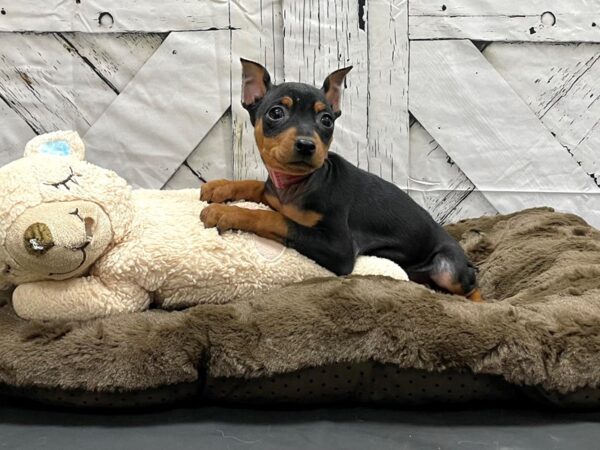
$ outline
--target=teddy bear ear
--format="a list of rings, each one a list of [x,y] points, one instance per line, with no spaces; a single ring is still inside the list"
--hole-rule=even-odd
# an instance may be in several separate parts
[[[44,155],[73,158],[79,160],[84,160],[85,156],[85,146],[77,131],[59,131],[40,135],[30,140],[27,144],[25,149],[24,156],[27,157],[34,155]]]

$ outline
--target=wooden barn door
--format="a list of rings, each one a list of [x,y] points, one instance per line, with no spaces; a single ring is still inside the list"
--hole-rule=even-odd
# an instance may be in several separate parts
[[[332,149],[360,167],[388,179],[404,189],[441,222],[544,205],[580,214],[600,227],[600,100],[600,2],[551,0],[504,1],[480,0],[239,0],[138,0],[127,2],[113,0],[47,1],[8,2],[0,16],[0,165],[20,155],[26,141],[34,135],[59,128],[75,128],[86,138],[89,160],[118,171],[137,187],[162,188],[196,187],[199,180],[223,177],[264,178],[265,172],[254,144],[252,129],[240,102],[240,56],[266,64],[276,82],[290,80],[321,84],[328,72],[352,64]]]

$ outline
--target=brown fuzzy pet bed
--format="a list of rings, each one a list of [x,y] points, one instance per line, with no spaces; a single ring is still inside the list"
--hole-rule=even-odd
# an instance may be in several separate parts
[[[359,401],[403,405],[424,403],[537,399],[568,406],[600,406],[600,233],[576,216],[556,213],[549,209],[534,209],[515,214],[463,221],[446,227],[461,242],[480,270],[480,283],[487,302],[483,304],[433,292],[417,284],[376,277],[355,277],[312,280],[272,291],[265,295],[228,305],[202,305],[179,312],[151,311],[80,323],[32,323],[18,319],[8,304],[0,308],[0,392],[61,405],[128,406],[165,403],[186,398],[199,404],[207,400],[240,403]]]

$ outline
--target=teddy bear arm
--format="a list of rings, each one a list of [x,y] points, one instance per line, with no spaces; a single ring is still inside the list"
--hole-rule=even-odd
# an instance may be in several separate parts
[[[91,276],[61,281],[48,281],[29,283],[18,286],[13,293],[13,307],[19,316],[26,319],[41,320],[59,319],[78,320],[85,320],[122,312],[133,312],[145,310],[150,302],[150,296],[148,292],[138,286],[121,282],[113,285],[108,284],[96,277]]]

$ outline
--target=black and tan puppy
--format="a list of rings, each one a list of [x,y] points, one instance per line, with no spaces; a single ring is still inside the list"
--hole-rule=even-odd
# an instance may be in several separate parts
[[[249,112],[260,154],[269,174],[267,182],[216,180],[202,186],[201,199],[213,203],[203,210],[200,218],[206,227],[216,227],[221,231],[233,229],[247,231],[282,243],[298,251],[338,275],[350,274],[358,255],[373,255],[389,259],[400,265],[412,280],[477,300],[482,300],[476,284],[476,271],[457,242],[422,208],[396,186],[374,175],[357,168],[338,155],[328,151],[333,135],[335,121],[340,115],[341,93],[346,75],[351,68],[340,69],[328,76],[321,90],[303,83],[287,83],[273,85],[265,68],[254,62],[243,60],[243,105]],[[274,211],[251,210],[219,203],[241,199],[268,204]]]

